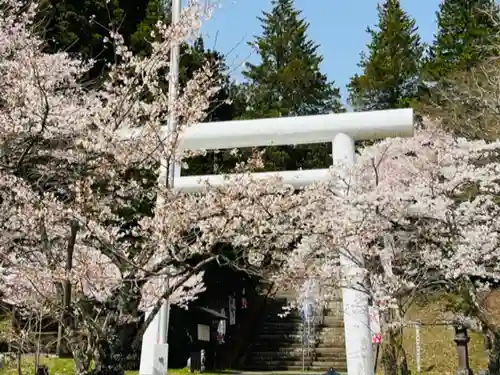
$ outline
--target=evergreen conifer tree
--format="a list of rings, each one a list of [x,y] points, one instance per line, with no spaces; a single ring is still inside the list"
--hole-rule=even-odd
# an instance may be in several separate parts
[[[495,0],[444,0],[440,5],[439,10],[436,14],[438,27],[438,31],[433,44],[430,49],[429,58],[426,69],[431,79],[437,80],[452,73],[473,67],[478,63],[489,57],[498,55],[498,40],[500,33],[498,7]]]
[[[361,60],[358,65],[362,70],[361,74],[353,76],[348,86],[349,92],[349,101],[355,110],[377,110],[408,107],[413,100],[417,97],[424,49],[417,31],[415,21],[402,8],[399,0],[387,0],[382,4],[378,6],[378,23],[376,28],[367,27],[367,31],[371,36],[371,41],[367,46],[368,54],[361,54]]]
[[[254,39],[250,44],[258,54],[261,61],[257,64],[247,63],[243,73],[247,80],[246,92],[249,108],[245,115],[246,118],[258,118],[322,114],[343,111],[339,89],[319,70],[323,59],[318,52],[319,46],[306,37],[309,25],[301,16],[301,12],[295,8],[293,0],[272,0],[272,11],[263,13],[259,19],[262,25],[262,34]],[[312,145],[310,146],[300,146],[274,147],[268,150],[266,170],[291,170],[301,168],[323,167],[332,164],[328,145]]]

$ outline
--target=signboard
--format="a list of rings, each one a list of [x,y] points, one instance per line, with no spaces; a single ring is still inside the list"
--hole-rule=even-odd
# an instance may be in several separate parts
[[[208,325],[197,324],[197,332],[198,340],[200,341],[204,341],[209,342],[210,340],[210,326]]]

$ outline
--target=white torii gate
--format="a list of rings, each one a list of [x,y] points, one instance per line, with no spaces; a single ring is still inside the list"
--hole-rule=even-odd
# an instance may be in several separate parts
[[[409,109],[379,111],[251,120],[205,123],[192,126],[180,135],[180,147],[185,150],[202,150],[227,149],[247,147],[290,145],[332,142],[332,157],[335,164],[342,163],[349,168],[353,166],[355,161],[354,140],[373,140],[391,137],[413,136],[413,111]],[[368,294],[345,286],[342,290],[345,339],[348,375],[373,375],[374,369],[368,306]],[[158,314],[147,329],[143,336],[140,375],[154,375],[154,353],[164,353],[169,347],[164,343],[157,344],[156,338],[158,333],[162,336],[166,336],[167,324],[161,322]],[[254,178],[262,179],[278,175],[283,179],[283,183],[299,188],[328,178],[329,173],[328,169],[257,173],[253,174]],[[181,176],[177,173],[173,187],[177,190],[190,193],[201,192],[208,187],[202,181],[208,181],[211,186],[219,186],[230,182],[221,175],[199,176]],[[362,257],[358,256],[357,262],[341,255],[341,263],[346,275],[352,279],[354,283],[362,281],[359,277],[363,261]]]

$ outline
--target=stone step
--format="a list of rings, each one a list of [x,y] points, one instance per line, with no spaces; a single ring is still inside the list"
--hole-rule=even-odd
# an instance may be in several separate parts
[[[346,361],[342,360],[334,360],[330,361],[315,361],[312,363],[312,367],[315,368],[322,368],[327,369],[331,367],[332,367],[338,371],[342,368],[347,368]]]
[[[318,331],[325,332],[330,332],[334,331],[336,332],[340,330],[340,331],[344,331],[344,322],[338,321],[332,321],[328,324],[319,324],[313,327]]]
[[[302,342],[288,342],[285,346],[282,342],[278,341],[272,341],[258,340],[253,343],[252,344],[252,348],[256,350],[268,351],[268,349],[271,350],[285,350],[285,351],[289,349],[301,349],[303,346]]]
[[[302,364],[294,366],[295,365],[290,365],[279,363],[274,363],[270,364],[264,363],[253,363],[245,365],[245,370],[251,372],[268,372],[270,373],[278,371],[293,371],[302,372],[303,368]],[[305,371],[309,371],[310,367],[306,362],[304,367]]]
[[[266,356],[268,357],[272,355],[285,356],[289,355],[291,356],[298,355],[298,354],[302,355],[303,347],[284,347],[277,349],[268,348],[262,347],[258,347],[260,348],[253,348],[252,355],[258,356],[259,355]],[[304,348],[304,352],[306,352],[306,348]]]
[[[285,352],[295,350],[301,350],[308,347],[307,343],[303,344],[303,341],[282,341],[280,342],[276,341],[274,342],[266,342],[258,345],[252,344],[251,349],[255,351],[275,352],[280,350]],[[309,348],[315,348],[317,345],[313,340],[309,340]]]
[[[324,364],[333,363],[346,362],[347,360],[345,356],[344,357],[340,356],[334,356],[330,357],[318,357],[314,358],[313,356],[313,362],[316,363],[326,363]]]
[[[280,352],[284,353],[299,352],[301,353],[303,349],[307,351],[307,345],[303,345],[302,343],[291,343],[265,342],[267,343],[252,344],[252,352],[273,352],[275,353]],[[309,347],[311,351],[315,352],[317,356],[340,355],[345,355],[345,347],[344,343],[341,344],[335,343],[329,346],[317,346],[313,343],[310,343]]]
[[[336,367],[325,364],[324,364],[320,366],[312,366],[312,365],[307,368],[307,371],[311,372],[315,372],[322,373],[322,374],[327,371],[331,368],[333,367],[335,371],[346,374],[347,372],[347,365],[343,363],[338,363]],[[293,371],[297,371],[301,369],[297,368],[290,368],[289,370]]]
[[[303,325],[303,322],[299,319],[293,319],[281,320],[277,319],[275,320],[267,318],[263,323],[262,326],[265,327],[288,327],[296,325],[299,326],[299,325]]]
[[[338,319],[334,319],[324,322],[320,320],[312,321],[309,324],[299,319],[294,320],[266,320],[262,322],[262,327],[288,327],[292,326],[307,327],[308,325],[312,328],[327,328],[344,327],[344,322]]]
[[[330,301],[329,302],[325,309],[330,310],[334,310],[339,308],[342,309],[343,305],[343,301],[341,296],[335,298]]]
[[[303,328],[307,329],[308,324],[300,320],[289,320],[287,321],[265,321],[262,325],[262,329],[278,329]],[[310,329],[320,330],[324,330],[326,332],[339,328],[344,329],[344,325],[343,321],[337,320],[331,320],[325,323],[319,321],[315,322],[311,322],[309,325]]]
[[[262,352],[285,353],[302,353],[302,349],[307,350],[307,345],[302,345],[302,343],[294,343],[266,342],[261,343],[252,344],[252,352]],[[345,347],[344,343],[338,344],[336,343],[327,347],[323,346],[316,346],[312,342],[309,347],[312,353],[313,351],[317,357],[320,357],[332,355],[345,355]]]
[[[335,320],[343,321],[343,315],[342,311],[338,311],[336,312],[330,312],[326,314],[323,315],[324,318]]]
[[[301,334],[289,334],[285,335],[281,334],[274,334],[276,335],[271,334],[261,334],[257,340],[265,343],[272,344],[281,342],[290,344],[297,343],[299,344],[303,342],[308,343],[314,342],[323,346],[329,346],[331,343],[340,342],[340,340],[330,340],[330,342],[325,343],[322,341],[320,342],[318,337],[314,336],[315,335],[304,336]]]
[[[277,343],[266,345],[251,345],[251,352],[260,352],[283,353],[302,353],[302,349],[307,350],[307,345],[304,346],[300,343],[282,343],[279,348]],[[309,347],[311,349],[315,347],[315,343],[311,343]]]
[[[344,336],[344,332],[343,328],[338,328],[325,331],[321,329],[315,329],[305,330],[299,327],[292,328],[288,329],[280,328],[271,329],[262,327],[258,335],[260,337],[281,336],[285,337],[290,335],[300,337],[308,336],[310,338],[316,338],[320,340],[333,341],[341,339],[343,340]]]
[[[264,365],[262,366],[258,366],[246,367],[247,371],[264,372],[282,371],[293,372],[291,371],[299,373],[303,371],[303,366],[293,366],[283,367],[279,369],[274,369]],[[310,375],[322,375],[332,366],[322,367],[316,367],[305,365],[304,371],[310,372],[314,373]],[[345,364],[340,367],[335,369],[337,372],[347,374],[347,368]]]
[[[319,345],[320,346],[324,346],[328,347],[331,346],[336,343],[340,342],[344,343],[345,339],[344,335],[339,333],[335,334],[329,334],[327,335],[319,333],[319,334],[315,336],[316,343],[317,341]],[[336,346],[340,346],[342,345],[338,345]]]
[[[299,334],[284,334],[280,333],[276,334],[267,333],[263,333],[258,336],[257,341],[278,342],[284,342],[288,343],[295,342],[301,343],[303,340],[303,335]]]
[[[302,324],[306,324],[299,314],[282,317],[277,314],[271,313],[263,316],[263,323],[289,323],[293,322]],[[343,324],[343,314],[330,314],[328,315],[318,315],[313,319],[312,323],[317,325],[320,324],[326,326]]]
[[[269,332],[273,333],[280,332],[286,333],[289,332],[293,332],[302,331],[302,326],[297,324],[291,324],[287,325],[281,324],[263,324],[260,329],[260,332],[264,333],[265,332]]]
[[[318,347],[333,347],[331,346],[340,347],[345,347],[345,340],[344,336],[339,336],[337,337],[319,337],[315,338],[315,341]]]
[[[300,319],[300,316],[289,316],[281,317],[277,315],[268,315],[262,317],[262,322],[265,323],[292,323],[290,322],[298,323],[302,323],[302,319]]]
[[[345,347],[343,346],[332,346],[328,347],[316,347],[313,349],[316,354],[316,355],[320,356],[339,355],[345,355]]]
[[[286,329],[287,328],[266,328],[262,327],[259,333],[261,335],[282,335],[284,336],[292,334],[295,335],[301,335],[299,336],[306,335],[312,336],[318,334],[320,334],[321,333],[316,330],[312,329],[308,331],[298,327]],[[338,331],[337,333],[331,335],[338,335]]]
[[[321,346],[329,346],[333,343],[345,343],[344,334],[342,330],[333,331],[329,332],[319,332],[311,331],[309,335],[305,335],[302,331],[297,329],[293,331],[291,330],[274,330],[264,331],[259,334],[257,341],[263,340],[264,341],[279,341],[282,339],[288,342],[299,341],[297,342],[302,342],[306,336],[310,341],[312,340],[316,342]]]
[[[248,370],[261,371],[265,371],[294,370],[298,370],[302,369],[303,363],[302,361],[277,361],[256,362],[252,362],[246,366]],[[345,372],[347,366],[344,361],[326,362],[320,362],[316,361],[311,363],[310,361],[305,361],[304,366],[306,370],[320,370],[325,371],[332,367],[340,372]]]
[[[328,347],[315,347],[314,350],[316,354],[316,356],[320,357],[337,356],[345,356],[345,346],[336,345]]]
[[[263,323],[290,323],[294,322],[302,324],[306,323],[299,315],[295,315],[291,316],[281,317],[275,314],[263,315]],[[325,315],[323,316],[319,315],[314,317],[311,323],[316,324],[320,324],[326,326],[334,325],[343,324],[343,315]]]
[[[298,353],[302,354],[302,350],[307,351],[308,347],[307,346],[295,345],[297,346],[286,347],[282,347],[275,349],[268,348],[262,347],[254,347],[253,353],[261,353],[265,355],[279,353],[291,354],[292,355]],[[309,352],[314,353],[318,356],[326,356],[345,355],[345,347],[341,346],[321,347],[317,347],[309,346]]]
[[[287,326],[265,326],[261,327],[259,334],[262,335],[278,335],[280,334],[284,336],[289,334],[300,335],[307,334],[311,335],[317,333],[319,335],[320,331],[312,329],[312,328],[308,330],[303,328],[304,327],[290,325],[292,326],[285,327]],[[338,335],[338,331],[336,332],[329,332],[327,334]]]
[[[342,316],[334,315],[327,315],[322,318],[322,325],[325,326],[338,326],[339,324],[343,326],[344,324],[343,318]]]
[[[335,333],[342,332],[343,335],[344,333],[344,326],[343,322],[339,322],[335,325],[322,326],[316,327],[318,331],[322,331],[321,332],[326,334],[331,333]]]
[[[284,351],[291,350],[298,350],[303,348],[307,348],[307,342],[304,343],[302,340],[296,340],[287,338],[280,341],[279,340],[271,341],[264,341],[259,344],[252,344],[251,349],[257,351],[275,351],[281,349]],[[311,338],[309,341],[309,347],[316,347],[317,343]]]
[[[345,335],[344,334],[344,330],[340,328],[336,329],[329,332],[325,332],[319,331],[317,334],[317,338],[320,340],[332,341],[339,340],[339,339],[344,340]]]
[[[292,353],[292,352],[287,353],[285,352],[255,352],[250,355],[251,361],[254,362],[283,361],[301,361],[303,357],[306,360],[317,362],[333,362],[346,361],[345,353],[341,353],[325,355],[320,356],[313,350],[310,351],[304,350],[304,354],[300,351]]]
[[[254,352],[250,357],[252,362],[261,362],[284,361],[302,361],[303,355],[301,352],[295,353],[286,353],[280,354],[273,352]],[[304,351],[304,359],[311,361],[315,360],[315,357],[310,352],[308,356],[308,354]]]
[[[285,353],[302,353],[302,349],[307,350],[309,346],[296,343],[289,346],[284,346],[282,345],[275,348],[270,345],[264,346],[266,345],[252,345],[253,352],[272,353],[278,353],[276,352]],[[345,346],[341,345],[321,346],[314,346],[310,345],[309,348],[310,351],[315,353],[319,356],[340,355],[345,355]]]
[[[346,358],[345,348],[336,347],[334,348],[329,348],[329,350],[326,350],[322,352],[317,350],[319,349],[317,348],[314,349],[314,357],[319,361],[328,360],[333,358],[337,358],[345,360]]]
[[[287,332],[279,331],[271,331],[269,332],[261,332],[255,342],[271,343],[279,342],[294,343],[292,342],[302,343],[307,338],[311,342],[315,342],[320,347],[327,347],[336,346],[340,347],[346,344],[343,332],[337,332],[333,334],[327,334],[319,332],[311,332],[308,336],[299,331],[292,332],[288,331]]]

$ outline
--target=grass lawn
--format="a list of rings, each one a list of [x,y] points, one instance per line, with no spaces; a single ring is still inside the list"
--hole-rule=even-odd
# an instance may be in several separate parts
[[[47,357],[41,357],[41,363],[47,365],[50,375],[74,375],[74,364],[72,359],[67,359]],[[33,375],[35,362],[34,356],[24,356],[22,364],[22,375]],[[0,370],[0,375],[17,375],[17,371],[16,364],[14,363]],[[186,375],[191,374],[185,369],[169,369],[169,374],[174,375]],[[125,375],[138,375],[138,371],[127,371]],[[203,374],[210,375],[216,375],[209,372]],[[217,374],[224,373],[222,372]]]
[[[421,368],[423,374],[432,375],[456,375],[457,366],[457,360],[456,347],[453,340],[454,336],[454,332],[453,328],[445,326],[424,326],[420,328]],[[409,312],[408,318],[413,321],[419,319],[424,324],[430,324],[444,320],[445,304],[443,300],[436,300],[423,306],[417,306]],[[483,338],[479,333],[469,332],[470,339],[469,346],[469,351],[470,365],[476,375],[479,370],[487,368],[487,354],[484,349]],[[408,357],[410,369],[413,374],[416,374],[416,367],[415,356],[416,350],[415,333],[415,329],[410,327],[406,329],[404,337],[404,346]]]
[[[72,359],[65,359],[46,357],[41,358],[41,363],[47,365],[50,375],[74,375],[74,365]],[[26,356],[23,361],[22,370],[22,375],[34,375],[34,356]],[[14,363],[14,366],[9,366],[3,369],[0,369],[0,375],[17,375],[17,370]],[[169,375],[192,375],[186,368],[183,369],[169,369],[168,371]],[[231,370],[222,370],[217,372],[204,372],[203,375],[227,375],[233,373]],[[138,375],[138,371],[126,371],[125,375]],[[284,375],[289,372],[281,371],[279,372],[272,372],[273,375]],[[298,371],[294,371],[293,374],[298,374],[303,373]],[[253,373],[246,373],[246,375],[250,375]]]

